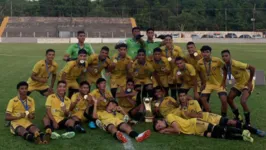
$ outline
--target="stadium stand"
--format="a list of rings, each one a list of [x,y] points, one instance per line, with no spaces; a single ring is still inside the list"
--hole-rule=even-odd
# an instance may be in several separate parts
[[[73,37],[78,30],[85,30],[87,37],[125,37],[125,35],[131,35],[131,28],[137,25],[134,18],[116,18],[94,17],[78,17],[74,18],[70,17],[5,17],[2,22],[0,29],[0,36],[3,37]]]

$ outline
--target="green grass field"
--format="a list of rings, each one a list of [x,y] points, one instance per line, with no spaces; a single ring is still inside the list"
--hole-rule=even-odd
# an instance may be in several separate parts
[[[62,149],[124,149],[124,145],[114,140],[112,136],[98,129],[96,130],[92,130],[88,129],[86,124],[87,134],[77,134],[72,140],[66,140],[60,139],[52,142],[48,145],[36,145],[25,141],[20,137],[12,135],[7,127],[4,127],[5,120],[4,122],[5,111],[8,101],[17,94],[16,85],[19,81],[26,80],[29,78],[33,65],[39,60],[44,58],[46,49],[51,48],[56,49],[56,56],[55,60],[59,63],[60,69],[66,64],[62,60],[63,55],[69,44],[0,44],[0,66],[1,70],[0,77],[0,92],[1,96],[0,103],[0,149],[55,149],[53,150]],[[151,149],[149,150],[174,149],[213,149],[217,150],[224,149],[234,149],[243,150],[248,149],[261,150],[266,149],[266,138],[260,138],[254,135],[255,141],[253,144],[241,141],[220,140],[194,136],[180,135],[163,135],[153,132],[150,138],[142,143],[137,143],[132,138],[132,145],[136,150]],[[265,48],[266,44],[210,44],[213,48],[213,56],[220,56],[220,51],[227,48],[231,50],[234,58],[240,61],[246,62],[256,66],[257,70],[266,70],[265,60],[266,52]],[[263,130],[266,130],[266,103],[265,99],[266,95],[264,92],[266,88],[265,86],[257,86],[254,91],[248,102],[251,109],[251,120],[253,125]],[[39,93],[35,92],[30,96],[35,99],[36,107],[36,118],[33,123],[43,130],[42,119],[45,113],[45,97],[42,97]],[[220,103],[216,94],[213,94],[211,100],[212,111],[216,113],[220,113]],[[152,129],[152,125],[150,124],[141,123],[133,127],[135,130],[141,132],[147,129]],[[97,52],[104,44],[94,44],[93,47]],[[233,117],[231,111],[228,111],[229,117]],[[110,44],[106,45],[113,49],[114,45]],[[180,44],[183,50],[185,48],[185,44]],[[112,50],[110,56],[116,51]],[[237,99],[237,103],[239,104],[239,100]],[[202,45],[201,43],[198,48]],[[241,106],[240,111],[242,112]]]

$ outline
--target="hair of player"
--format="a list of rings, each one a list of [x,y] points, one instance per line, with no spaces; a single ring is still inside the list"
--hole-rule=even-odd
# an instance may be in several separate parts
[[[103,46],[101,49],[102,52],[103,50],[109,52],[109,48],[107,46]]]
[[[185,60],[183,59],[185,58],[180,57],[176,57],[175,61]]]
[[[191,41],[187,43],[187,47],[189,45],[194,45],[195,47],[195,43]]]
[[[131,79],[128,79],[126,82],[126,84],[131,83],[135,84],[133,83],[135,82]]]
[[[138,27],[134,27],[132,28],[132,32],[133,34],[134,30],[140,30],[140,28]]]
[[[157,125],[159,120],[162,120],[160,119],[154,119],[153,122],[153,130],[156,132],[160,131],[156,129],[156,125]]]
[[[178,91],[178,95],[183,94],[187,94],[187,91],[184,89],[179,89]]]
[[[129,47],[126,45],[128,44],[122,43],[117,45],[117,49],[119,49],[123,47],[125,48]]]
[[[46,51],[46,55],[50,52],[56,53],[55,52],[55,50],[53,49],[47,49]]]
[[[103,78],[99,78],[98,80],[97,78],[96,85],[100,84],[101,82],[105,82],[107,81]],[[99,86],[97,86],[97,87],[98,87]]]
[[[83,85],[88,85],[89,89],[90,87],[90,86],[89,82],[85,81],[81,81],[83,82],[79,82],[81,83],[79,84],[81,88]]]
[[[170,37],[170,39],[173,39],[172,35],[168,34],[164,36],[166,37],[164,38]]]
[[[78,37],[80,34],[85,34],[85,32],[83,31],[78,31],[77,34]]]
[[[57,87],[59,84],[63,84],[67,85],[67,82],[63,80],[59,80],[57,83]]]
[[[115,100],[111,100],[107,103],[106,107],[108,107],[110,103],[114,103],[118,106],[119,105],[117,101]]]
[[[144,53],[146,56],[146,50],[142,48],[138,50],[137,54],[142,53]]]
[[[228,53],[230,56],[230,52],[227,48],[226,50],[221,51],[221,55],[225,54],[223,53]]]
[[[201,52],[208,51],[208,49],[211,53],[212,49],[210,46],[206,45],[205,45],[203,46],[202,46],[201,50],[200,48]]]
[[[153,53],[158,52],[162,52],[161,48],[158,47],[154,49],[153,52]]]
[[[154,33],[154,29],[152,28],[148,28],[146,31],[146,32],[153,31]]]
[[[86,54],[87,56],[87,51],[85,49],[81,49],[78,51],[78,55],[82,54]]]
[[[17,87],[18,90],[21,86],[27,86],[28,88],[28,83],[26,81],[22,81],[18,83],[16,87]]]

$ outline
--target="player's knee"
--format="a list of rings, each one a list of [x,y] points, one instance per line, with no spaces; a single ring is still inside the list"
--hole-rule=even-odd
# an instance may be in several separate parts
[[[247,100],[245,99],[241,99],[240,104],[241,102],[242,107],[244,105],[246,105]]]

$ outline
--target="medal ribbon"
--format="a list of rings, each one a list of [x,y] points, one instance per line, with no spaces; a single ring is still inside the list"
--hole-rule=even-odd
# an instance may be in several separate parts
[[[229,65],[226,65],[227,73],[229,80],[231,80],[232,73],[231,72],[231,60]]]
[[[48,63],[45,59],[46,70],[48,75],[48,79],[50,77],[51,73],[49,70],[48,65]]]
[[[104,63],[105,63],[106,59],[103,61],[102,62],[98,56],[98,66],[97,67],[99,71],[100,69]]]
[[[29,109],[27,102],[28,101],[27,98],[25,104],[22,99],[18,96],[20,101],[21,101],[22,104],[25,110],[28,111]]]
[[[100,93],[103,98],[104,96],[104,99],[108,100],[107,99],[105,95],[105,93],[103,93],[99,90]]]
[[[62,98],[57,94],[55,95],[59,98],[62,103],[64,103],[64,97]]]
[[[208,78],[211,74],[211,67],[212,59],[211,61],[210,59],[209,64],[207,69],[207,63],[208,62],[204,61],[204,64],[207,76]]]

